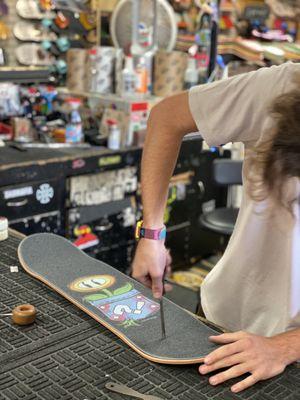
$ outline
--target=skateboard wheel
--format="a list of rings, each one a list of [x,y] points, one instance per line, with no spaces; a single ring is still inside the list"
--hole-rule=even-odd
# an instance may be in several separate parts
[[[27,325],[31,324],[35,321],[36,315],[36,311],[35,307],[29,304],[26,304],[18,306],[12,310],[12,320],[15,324],[20,325]]]

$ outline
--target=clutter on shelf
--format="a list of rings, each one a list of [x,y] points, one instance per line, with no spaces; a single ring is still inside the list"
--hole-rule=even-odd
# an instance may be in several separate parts
[[[233,73],[288,61],[300,61],[299,30],[299,8],[296,3],[287,1],[263,0],[185,0],[177,1],[121,0],[64,1],[54,0],[19,0],[15,2],[0,0],[0,134],[2,139],[23,142],[37,141],[66,143],[79,145],[86,141],[94,145],[105,145],[113,149],[143,144],[148,116],[153,106],[163,98],[199,84],[225,78]]]

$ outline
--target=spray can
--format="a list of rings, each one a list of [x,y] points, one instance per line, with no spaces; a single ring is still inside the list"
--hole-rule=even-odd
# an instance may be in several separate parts
[[[145,53],[145,63],[147,71],[147,94],[149,94],[150,95],[153,91],[153,63],[154,53],[151,51],[149,51]]]
[[[65,139],[67,143],[79,143],[83,141],[83,133],[82,120],[80,115],[79,110],[78,110],[81,104],[81,100],[76,98],[71,98],[67,100],[67,101],[70,107],[71,107],[71,111],[69,116],[69,120],[66,126]]]
[[[121,146],[121,132],[116,120],[112,119],[108,119],[107,121],[108,129],[108,141],[107,145],[109,149],[114,150],[119,150]]]
[[[129,55],[126,59],[125,63],[125,67],[122,71],[121,88],[121,95],[125,97],[128,96],[132,96],[134,95],[136,90],[137,78],[134,67],[133,58]]]
[[[141,95],[143,95],[147,94],[148,90],[148,73],[146,64],[145,59],[144,57],[140,57],[136,68],[137,82],[136,92]]]

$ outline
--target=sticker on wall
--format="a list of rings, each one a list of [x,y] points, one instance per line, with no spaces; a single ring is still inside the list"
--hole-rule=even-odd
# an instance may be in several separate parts
[[[98,163],[100,167],[102,166],[115,165],[121,163],[122,159],[120,155],[115,155],[113,156],[109,156],[101,157],[98,162]]]
[[[27,186],[27,187],[20,188],[8,190],[4,191],[4,198],[5,200],[12,199],[20,197],[32,195],[33,193],[33,189],[31,186]]]
[[[69,287],[72,290],[82,292],[93,292],[98,291],[100,292],[87,295],[82,299],[95,307],[108,318],[112,321],[120,324],[126,328],[131,326],[135,326],[139,325],[137,321],[143,320],[155,314],[159,309],[159,304],[148,298],[135,289],[132,283],[129,282],[124,285],[113,290],[108,289],[115,283],[115,277],[108,275],[97,275],[80,278],[71,283]]]
[[[128,192],[136,191],[137,187],[137,167],[126,167],[126,168],[94,174],[83,175],[70,178],[70,201],[75,206],[85,206],[98,205],[112,201],[121,200],[125,197]]]
[[[77,160],[73,160],[72,165],[72,169],[79,169],[84,167],[85,165],[86,164],[84,159],[75,159]]]
[[[51,184],[45,183],[40,185],[36,192],[36,199],[42,204],[48,204],[54,196],[54,190],[52,186],[49,185]]]

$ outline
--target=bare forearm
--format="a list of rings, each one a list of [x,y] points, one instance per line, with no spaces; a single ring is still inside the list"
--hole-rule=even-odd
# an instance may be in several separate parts
[[[142,158],[142,188],[143,210],[143,217],[145,225],[153,227],[161,227],[163,223],[163,217],[167,196],[169,182],[173,172],[182,140],[185,134],[196,130],[195,124],[189,111],[188,102],[188,93],[183,93],[165,100],[155,107],[152,112],[149,119],[147,131],[147,135]]]
[[[146,226],[161,227],[163,223],[163,217],[168,191],[168,186],[178,155],[182,139],[182,136],[173,130],[171,125],[167,126],[166,121],[162,121],[160,117],[154,116],[148,127],[147,137],[144,149],[142,161],[142,187],[143,209],[143,218]]]

